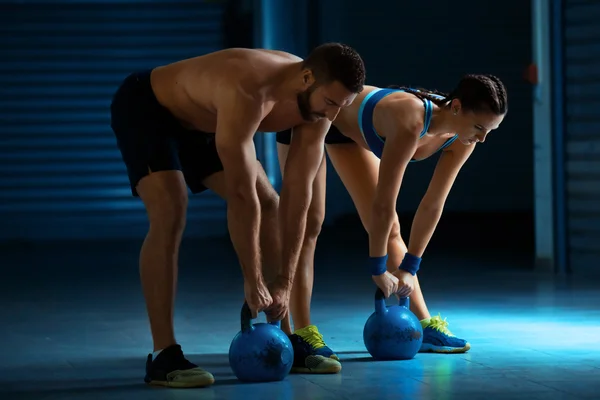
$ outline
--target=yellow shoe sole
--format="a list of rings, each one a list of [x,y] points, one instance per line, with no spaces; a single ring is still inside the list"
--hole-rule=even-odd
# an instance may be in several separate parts
[[[337,358],[331,357],[328,359],[324,357],[322,362],[318,366],[314,368],[306,367],[292,367],[291,373],[300,374],[334,374],[339,373],[342,369],[342,365]]]

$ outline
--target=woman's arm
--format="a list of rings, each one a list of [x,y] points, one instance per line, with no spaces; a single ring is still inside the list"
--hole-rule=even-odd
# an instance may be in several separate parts
[[[460,170],[475,148],[475,144],[467,146],[456,140],[447,150],[443,151],[438,162],[426,193],[419,206],[413,221],[408,248],[408,253],[416,257],[421,258],[436,228],[443,211],[444,205],[457,176]]]
[[[378,282],[379,277],[386,273],[387,249],[388,241],[393,221],[395,220],[397,200],[406,168],[416,150],[420,134],[423,128],[422,111],[422,102],[416,101],[404,101],[395,103],[389,107],[389,117],[384,119],[389,122],[383,128],[388,132],[379,168],[378,182],[373,200],[369,222],[369,251],[372,274],[376,283],[381,287],[384,282]]]

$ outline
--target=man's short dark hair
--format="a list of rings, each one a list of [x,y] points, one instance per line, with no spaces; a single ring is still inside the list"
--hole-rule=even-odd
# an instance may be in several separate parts
[[[358,52],[351,47],[340,43],[327,43],[319,46],[314,49],[303,62],[303,67],[311,70],[317,82],[321,84],[325,84],[338,81],[348,90],[353,93],[360,93],[363,89],[366,74],[364,63]]]

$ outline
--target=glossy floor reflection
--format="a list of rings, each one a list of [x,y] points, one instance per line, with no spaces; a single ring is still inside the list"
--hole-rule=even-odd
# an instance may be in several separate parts
[[[319,249],[313,318],[330,346],[342,357],[343,369],[341,375],[291,375],[284,382],[265,384],[238,384],[227,363],[228,344],[239,328],[238,320],[242,297],[242,280],[228,240],[184,244],[176,323],[179,340],[191,360],[214,373],[217,382],[212,388],[183,390],[149,388],[143,384],[144,362],[151,345],[137,274],[138,243],[56,244],[4,247],[3,252],[8,264],[0,284],[2,300],[0,342],[0,399],[236,399],[452,399],[564,399],[597,398],[600,391],[600,285],[593,280],[563,280],[526,271],[527,260],[491,252],[466,256],[443,250],[429,256],[420,278],[431,312],[447,318],[454,333],[469,340],[473,350],[463,355],[418,354],[412,361],[372,362],[362,343],[362,326],[372,311],[373,285],[358,261],[364,245],[339,240],[334,247],[324,238]]]

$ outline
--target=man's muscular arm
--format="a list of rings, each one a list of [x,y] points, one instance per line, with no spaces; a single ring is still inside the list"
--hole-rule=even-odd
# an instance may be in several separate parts
[[[270,305],[271,299],[264,282],[261,267],[261,259],[259,247],[260,209],[258,195],[256,190],[257,170],[256,154],[253,139],[262,119],[263,104],[262,100],[234,89],[226,90],[220,92],[220,98],[217,105],[218,111],[216,135],[216,147],[223,166],[227,192],[228,226],[231,238],[242,268],[245,284],[246,300],[255,315]]]
[[[290,291],[293,283],[306,228],[307,214],[312,198],[312,189],[314,181],[324,154],[324,139],[331,125],[329,120],[321,120],[317,122],[304,125],[294,128],[288,156],[285,166],[280,197],[280,207],[279,212],[282,240],[282,265],[279,277],[279,282],[283,290]],[[278,313],[275,309],[273,314]],[[277,299],[273,298],[276,304]]]

